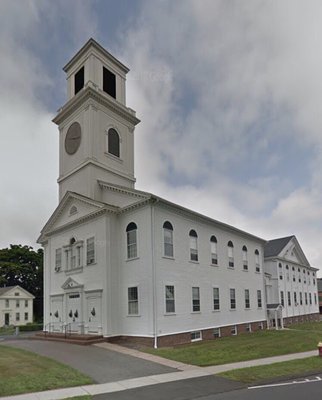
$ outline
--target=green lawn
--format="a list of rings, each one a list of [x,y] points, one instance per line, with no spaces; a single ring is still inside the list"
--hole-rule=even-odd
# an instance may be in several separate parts
[[[173,347],[169,348],[151,349],[145,349],[147,352],[184,363],[202,366],[218,365],[228,363],[248,360],[306,351],[317,349],[317,343],[322,341],[322,322],[315,324],[311,324],[311,330],[307,329],[298,330],[262,331],[240,335],[232,337],[226,337],[218,339]]]
[[[318,374],[322,372],[322,358],[317,356],[309,358],[278,363],[256,367],[252,367],[234,370],[218,374],[219,375],[231,379],[250,384],[258,383],[285,377],[287,378],[299,376],[303,377],[303,375],[307,376],[311,374]]]
[[[0,348],[0,396],[5,396],[31,392],[34,392],[59,388],[76,386],[93,383],[92,379],[68,366],[57,362],[51,359],[23,350],[1,345]]]
[[[0,330],[0,336],[3,335],[10,335],[14,333],[15,332],[15,328],[13,327],[1,327]]]
[[[290,329],[302,330],[309,331],[316,331],[322,333],[322,322],[306,322],[308,323],[295,324],[290,326]],[[322,340],[322,335],[321,337],[321,342]]]

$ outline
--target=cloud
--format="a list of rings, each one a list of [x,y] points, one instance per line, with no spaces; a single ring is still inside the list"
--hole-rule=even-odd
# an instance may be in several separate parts
[[[275,2],[271,1],[208,1],[197,1],[144,3],[136,25],[129,30],[125,47],[123,51],[131,66],[128,82],[128,104],[137,110],[142,121],[136,130],[138,187],[154,191],[176,202],[269,239],[284,235],[297,234],[312,263],[321,265],[322,255],[319,244],[322,231],[320,224],[322,199],[319,195],[322,181],[321,133],[322,115],[318,110],[322,100],[320,72],[322,68],[322,55],[317,51],[322,34],[321,24],[322,4],[316,0],[305,4],[300,1]],[[151,79],[148,71],[153,71],[161,79]],[[142,78],[131,80],[131,74]]]

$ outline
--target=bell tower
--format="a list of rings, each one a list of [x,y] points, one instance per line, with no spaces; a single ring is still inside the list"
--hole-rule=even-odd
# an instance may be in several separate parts
[[[59,129],[59,201],[67,191],[72,191],[100,201],[101,192],[98,184],[98,180],[123,186],[133,188],[135,183],[134,170],[134,128],[140,122],[134,111],[126,106],[126,75],[130,70],[108,52],[94,40],[90,39],[67,64],[63,69],[67,76],[67,101],[52,121],[57,124]]]

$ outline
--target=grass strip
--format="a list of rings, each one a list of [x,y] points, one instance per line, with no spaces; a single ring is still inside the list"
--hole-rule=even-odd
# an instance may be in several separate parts
[[[94,383],[91,378],[72,368],[49,358],[38,355],[29,351],[1,345],[0,348],[0,396],[6,396],[24,393],[35,392],[60,388],[71,387]]]
[[[288,361],[255,367],[251,367],[229,371],[218,374],[220,376],[237,381],[249,384],[262,383],[273,380],[277,378],[290,378],[308,376],[312,374],[320,374],[322,371],[322,358],[320,357],[316,356],[303,359]]]
[[[228,363],[275,356],[313,350],[317,349],[317,344],[321,341],[322,337],[320,329],[313,325],[311,330],[296,330],[262,331],[251,333],[247,333],[232,337],[224,337],[219,339],[194,343],[172,347],[156,349],[144,349],[144,351],[173,360],[195,365],[202,366],[219,365]]]

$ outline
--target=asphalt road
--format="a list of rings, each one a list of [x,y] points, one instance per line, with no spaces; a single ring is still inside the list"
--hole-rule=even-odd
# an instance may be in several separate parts
[[[98,395],[93,397],[93,400],[156,400],[259,400],[283,400],[287,399],[298,400],[302,400],[307,398],[310,400],[321,400],[322,396],[322,376],[321,381],[317,381],[315,376],[310,377],[308,381],[297,379],[297,383],[291,382],[286,382],[278,383],[274,386],[268,386],[251,389],[242,384],[217,377],[211,377],[210,376],[182,381],[179,381],[129,390],[121,392]]]

